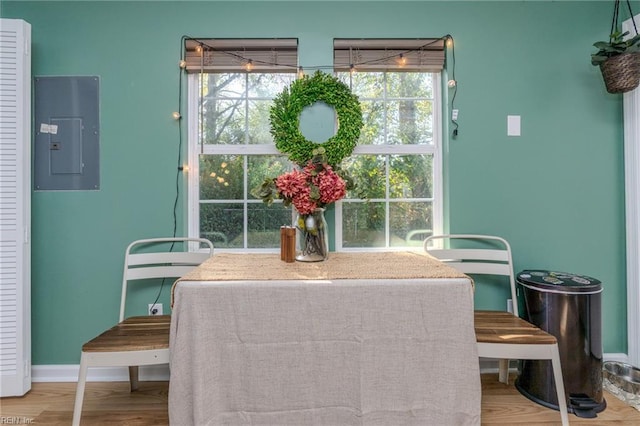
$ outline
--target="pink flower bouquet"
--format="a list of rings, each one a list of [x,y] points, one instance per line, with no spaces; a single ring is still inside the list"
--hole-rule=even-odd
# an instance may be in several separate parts
[[[255,194],[268,204],[272,203],[274,198],[284,199],[284,206],[293,205],[297,212],[302,215],[311,214],[315,209],[324,207],[345,197],[350,185],[350,178],[336,170],[326,162],[324,148],[319,148],[314,151],[314,157],[301,169],[295,169],[281,175],[274,179],[270,178],[266,180]]]

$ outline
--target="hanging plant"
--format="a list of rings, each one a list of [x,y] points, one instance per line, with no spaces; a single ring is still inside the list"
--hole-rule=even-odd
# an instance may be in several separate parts
[[[625,39],[630,33],[626,32],[622,33],[619,27],[618,21],[619,7],[620,0],[615,1],[610,37],[608,42],[602,41],[594,43],[594,46],[600,50],[596,53],[591,55],[591,61],[593,65],[599,66],[608,92],[611,93],[624,93],[633,90],[640,85],[640,35],[637,29],[629,1],[625,0],[632,20],[636,35]]]
[[[338,165],[343,159],[351,154],[357,143],[363,123],[361,107],[357,96],[352,93],[347,85],[331,75],[318,71],[311,76],[306,76],[293,82],[289,87],[284,89],[274,100],[270,112],[271,133],[274,138],[277,149],[281,152],[288,154],[289,159],[299,165],[304,165],[312,159],[314,149],[323,147],[328,164],[332,166]],[[337,116],[339,127],[336,134],[323,143],[316,143],[305,138],[300,131],[300,115],[305,107],[310,106],[317,102],[323,102],[334,108]]]

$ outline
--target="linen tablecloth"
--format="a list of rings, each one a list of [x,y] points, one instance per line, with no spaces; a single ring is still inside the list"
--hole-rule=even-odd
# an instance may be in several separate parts
[[[411,253],[332,253],[326,262],[286,264],[275,255],[215,255],[201,267],[175,284],[171,332],[171,374],[169,396],[169,416],[173,425],[480,425],[480,377],[473,323],[472,284],[469,278],[426,255]]]

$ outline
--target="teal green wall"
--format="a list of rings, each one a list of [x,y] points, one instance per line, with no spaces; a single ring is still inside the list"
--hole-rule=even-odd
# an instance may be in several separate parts
[[[448,223],[451,231],[499,234],[512,242],[517,270],[528,268],[549,268],[595,276],[603,281],[603,340],[605,352],[626,352],[626,306],[622,107],[621,96],[607,94],[598,70],[589,63],[593,42],[607,37],[613,2],[477,2],[395,2],[183,2],[3,2],[0,7],[2,17],[24,19],[32,24],[33,75],[99,75],[101,80],[101,189],[96,192],[33,192],[32,311],[33,364],[78,364],[81,344],[116,320],[123,250],[132,239],[172,234],[179,128],[170,113],[177,109],[180,39],[183,34],[195,37],[298,37],[301,66],[332,64],[332,38],[411,37],[437,37],[450,33],[455,39],[460,135],[447,146]],[[506,137],[506,115],[522,115],[522,137]],[[182,233],[184,203],[181,199],[178,217]]]

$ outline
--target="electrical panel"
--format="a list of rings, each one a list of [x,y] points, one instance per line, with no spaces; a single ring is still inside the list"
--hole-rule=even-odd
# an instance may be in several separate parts
[[[95,76],[69,76],[59,77],[34,77],[34,190],[98,190],[100,184],[99,149],[99,78]]]

